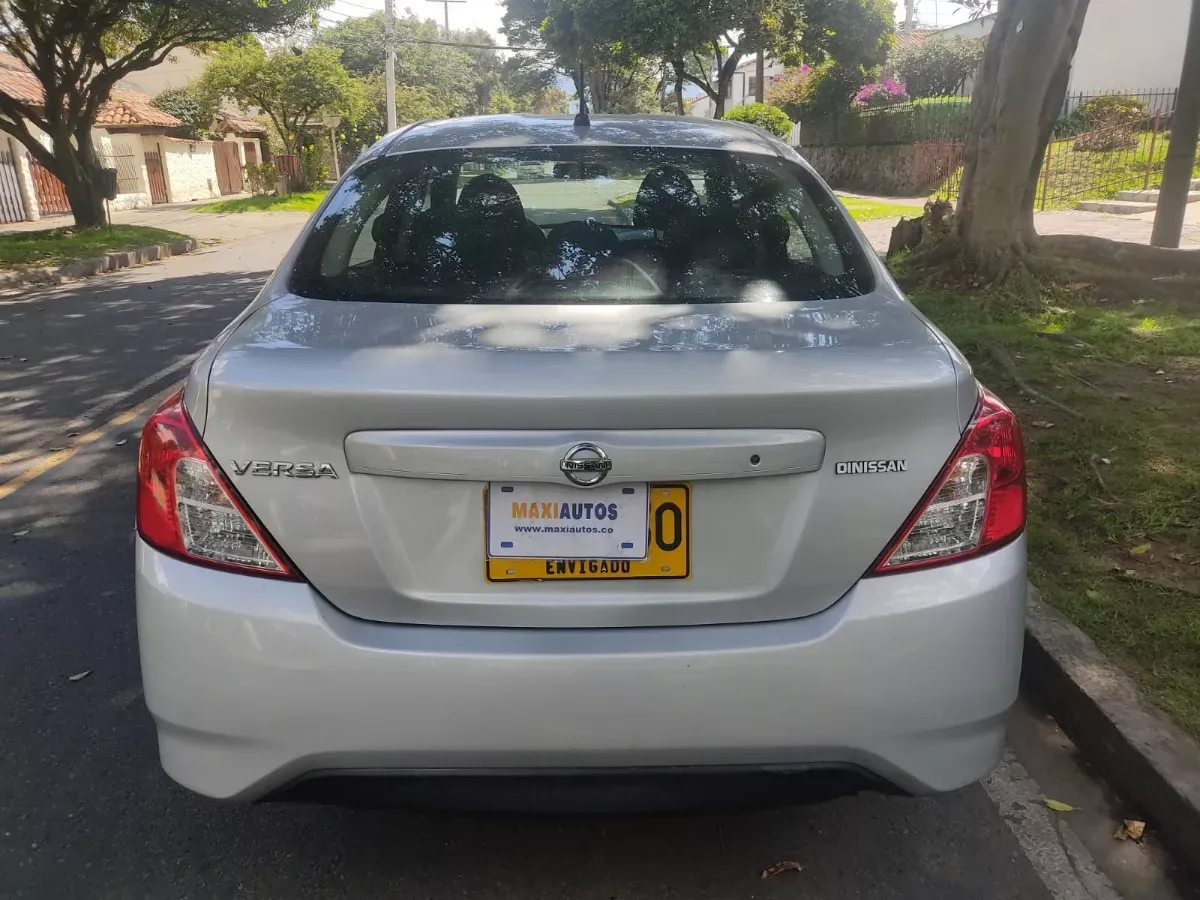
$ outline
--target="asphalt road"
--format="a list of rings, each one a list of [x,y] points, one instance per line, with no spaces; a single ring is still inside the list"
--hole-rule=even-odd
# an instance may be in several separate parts
[[[196,797],[169,782],[158,766],[154,731],[141,697],[135,631],[131,555],[136,443],[143,414],[120,416],[179,380],[183,365],[248,301],[292,237],[290,228],[155,266],[0,303],[0,711],[0,897],[67,898],[518,898],[522,900],[648,900],[652,898],[981,898],[1112,897],[1088,884],[1090,856],[1077,854],[1039,802],[1042,791],[1014,760],[985,787],[917,800],[863,796],[812,807],[746,814],[614,819],[475,817],[280,805],[231,808]],[[763,881],[759,871],[781,860],[798,860],[806,869]]]

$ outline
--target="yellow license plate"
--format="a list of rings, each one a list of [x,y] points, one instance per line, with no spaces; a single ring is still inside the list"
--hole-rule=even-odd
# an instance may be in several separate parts
[[[504,501],[503,495],[493,498],[491,488],[484,491],[485,561],[485,577],[492,582],[586,580],[645,579],[653,578],[680,579],[690,577],[690,486],[685,484],[651,484],[646,486],[647,541],[644,557],[636,559],[600,558],[493,557],[488,553],[489,541],[490,503]]]

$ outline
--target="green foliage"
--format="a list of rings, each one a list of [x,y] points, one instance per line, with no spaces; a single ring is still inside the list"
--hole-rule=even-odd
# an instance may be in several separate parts
[[[713,100],[726,95],[739,62],[760,49],[781,57],[800,55],[815,62],[834,58],[850,69],[878,66],[886,57],[895,23],[892,0],[719,0],[697,5],[691,0],[508,0],[504,25],[511,42],[540,43],[555,53],[557,66],[572,72],[582,57],[586,69],[631,69],[648,62],[653,68],[664,62],[674,71],[680,66],[685,80],[702,88]],[[607,110],[602,96],[596,110]],[[720,52],[714,67],[714,50]]]
[[[270,162],[265,162],[258,164],[249,164],[243,167],[252,193],[257,195],[267,193],[274,190],[278,177],[276,166]]]
[[[1149,121],[1148,106],[1137,97],[1113,94],[1098,96],[1083,103],[1075,110],[1082,132],[1073,149],[1083,151],[1106,151],[1136,146],[1135,131],[1146,127]]]
[[[806,64],[790,68],[772,78],[766,87],[765,99],[770,105],[778,107],[784,111],[792,121],[800,121],[801,113],[810,91],[813,74],[812,68]]]
[[[216,112],[216,103],[212,97],[193,84],[184,87],[167,89],[154,97],[151,103],[154,107],[175,117],[180,120],[181,125],[169,132],[174,136],[196,139],[204,139],[208,134],[213,124]]]
[[[969,98],[948,97],[924,99],[873,110],[851,110],[806,124],[804,142],[810,145],[833,145],[904,144],[925,141],[963,140],[968,133],[971,117],[971,102]]]
[[[321,190],[279,195],[260,195],[249,197],[232,198],[192,207],[192,212],[211,214],[223,214],[249,212],[299,212],[310,213],[316,210],[326,195],[326,191]]]
[[[300,152],[300,172],[301,186],[320,186],[329,179],[330,168],[325,149],[320,146],[309,145],[302,148]]]
[[[1147,695],[1194,735],[1200,736],[1200,506],[1195,501],[1200,489],[1200,393],[1182,382],[1200,366],[1200,312],[1190,288],[1177,287],[1173,299],[1136,298],[1134,302],[1098,290],[1099,304],[1082,283],[1070,285],[1084,291],[1063,291],[1032,310],[1012,309],[990,291],[969,295],[913,296],[914,303],[966,353],[980,379],[1009,402],[1023,424],[1029,471],[1029,575],[1047,602],[1061,610],[1127,668]],[[998,343],[1014,359],[1022,380],[1085,416],[1077,420],[1042,403],[1030,404],[988,349]]]
[[[809,120],[843,113],[850,109],[852,99],[858,90],[872,79],[865,69],[849,67],[834,60],[828,60],[813,70],[806,94],[799,103],[800,116],[807,126]]]
[[[910,46],[895,56],[895,65],[901,80],[905,82],[908,95],[913,98],[941,97],[958,93],[967,81],[979,68],[986,46],[986,39],[982,38],[933,38],[922,43]]]
[[[722,117],[727,120],[745,122],[759,127],[781,138],[786,138],[791,134],[792,123],[785,112],[779,108],[762,103],[752,103],[736,106]]]
[[[204,89],[214,96],[229,98],[244,106],[258,107],[269,118],[290,152],[298,153],[303,145],[305,127],[327,115],[338,115],[352,123],[362,115],[365,102],[361,87],[339,62],[340,51],[327,47],[311,47],[298,55],[285,50],[269,53],[256,41],[249,39],[224,45],[205,71],[203,78]]]

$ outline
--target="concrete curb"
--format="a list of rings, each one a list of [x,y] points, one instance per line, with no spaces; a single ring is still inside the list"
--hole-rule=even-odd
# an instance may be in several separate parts
[[[1030,586],[1022,682],[1034,691],[1089,762],[1099,767],[1114,786],[1154,827],[1156,837],[1173,852],[1178,862],[1200,872],[1200,745],[1142,699],[1132,680],[1109,661],[1089,637],[1048,606]]]
[[[198,242],[192,238],[179,241],[145,246],[128,251],[72,261],[57,268],[22,268],[11,272],[0,274],[0,290],[28,285],[41,285],[58,284],[71,280],[90,277],[107,272],[192,252],[198,247]]]

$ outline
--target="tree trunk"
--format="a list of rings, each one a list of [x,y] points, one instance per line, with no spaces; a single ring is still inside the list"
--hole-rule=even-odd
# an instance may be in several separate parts
[[[1152,246],[1179,249],[1188,204],[1188,198],[1197,148],[1200,143],[1200,0],[1193,0],[1193,6],[1184,63],[1156,215],[1151,241]]]
[[[81,128],[73,142],[69,133],[64,131],[52,135],[55,166],[51,167],[52,173],[62,181],[77,228],[83,228],[103,226],[107,223],[103,194],[101,190],[100,165],[92,143],[90,128]]]
[[[679,60],[674,60],[672,65],[675,75],[674,92],[676,108],[676,113],[681,116],[686,114],[686,109],[684,101],[684,75],[683,77],[684,66],[683,62]]]
[[[1023,205],[1022,227],[1026,245],[1035,244],[1038,238],[1034,222],[1038,191],[1047,150],[1053,136],[1055,127],[1064,109],[1074,55],[1078,45],[1090,0],[1081,0],[1077,8],[1056,73],[1044,101],[1039,122],[1039,148],[1029,173]]]
[[[1072,30],[1077,21],[1081,24],[1089,0],[1010,0],[997,16],[978,80],[972,108],[972,120],[964,157],[964,171],[955,228],[967,266],[992,281],[1004,280],[1023,258],[1033,237],[1031,174],[1038,168],[1050,133],[1045,121],[1052,92],[1062,75],[1062,62],[1073,54]]]

